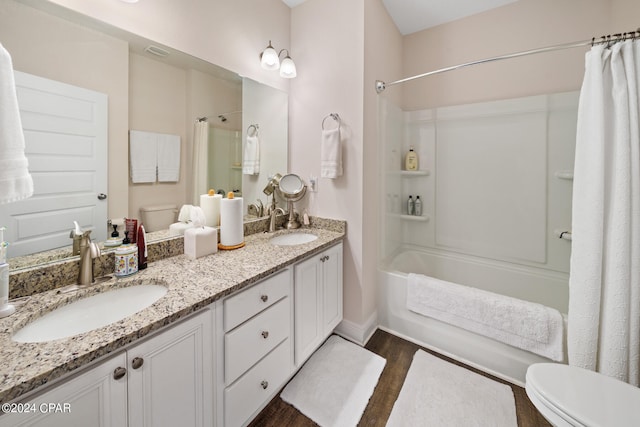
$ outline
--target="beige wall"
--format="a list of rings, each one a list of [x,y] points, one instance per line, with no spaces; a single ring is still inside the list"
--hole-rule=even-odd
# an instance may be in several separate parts
[[[166,204],[175,204],[178,208],[185,203],[186,191],[187,161],[186,116],[187,76],[187,71],[135,54],[131,54],[130,59],[129,86],[129,124],[130,130],[134,130],[179,135],[181,140],[180,178],[177,183],[149,183],[133,184],[129,178],[129,207],[128,218],[141,218],[139,208],[143,206]]]
[[[640,2],[628,0],[521,0],[512,4],[404,37],[404,76],[410,76],[462,63],[525,50],[589,39],[594,36],[637,28],[637,18],[640,14]],[[586,47],[535,55],[479,65],[424,78],[387,89],[391,91],[402,90],[404,110],[411,110],[538,94],[576,90],[581,86]]]
[[[60,6],[185,52],[258,81],[288,91],[288,81],[279,77],[278,73],[263,70],[260,66],[258,55],[267,45],[270,39],[277,49],[290,48],[290,10],[281,0],[232,0],[143,1],[133,4],[112,0],[48,0],[48,3]],[[298,52],[291,50],[291,56],[296,60]],[[42,0],[26,0],[43,4]]]
[[[306,182],[311,174],[320,177],[320,153],[321,121],[330,113],[338,113],[342,119],[343,161],[344,175],[336,179],[320,179],[317,193],[308,193],[307,200],[311,214],[332,218],[345,219],[348,223],[344,254],[344,318],[357,324],[363,324],[362,303],[363,299],[362,264],[363,230],[362,226],[363,194],[363,128],[364,22],[364,0],[309,0],[291,10],[291,28],[292,50],[298,71],[298,77],[291,82],[290,103],[289,167],[291,172],[299,174]]]
[[[376,80],[384,78],[394,80],[402,78],[402,69],[403,39],[386,10],[381,0],[365,1],[365,36],[364,45],[365,51],[364,82],[364,161],[364,186],[362,230],[363,236],[363,285],[364,289],[362,301],[363,321],[367,322],[377,309],[377,268],[380,221],[380,199],[378,134],[377,129],[377,95],[374,89]],[[388,94],[397,105],[400,101],[400,91]]]
[[[127,215],[127,191],[128,175],[127,171],[128,82],[128,67],[129,55],[127,43],[95,31],[68,22],[24,5],[8,0],[0,0],[0,41],[12,55],[14,68],[21,71],[100,92],[108,95],[108,112],[109,116],[108,135],[109,152],[108,177],[108,210],[110,217],[123,217]]]

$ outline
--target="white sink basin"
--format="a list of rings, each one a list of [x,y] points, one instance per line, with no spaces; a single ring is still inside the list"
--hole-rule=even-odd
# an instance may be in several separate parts
[[[269,240],[269,243],[280,246],[289,246],[298,245],[310,242],[315,240],[318,238],[316,235],[309,233],[290,233],[288,234],[284,234],[274,237]]]
[[[116,289],[93,295],[58,308],[34,320],[16,332],[12,337],[13,341],[25,343],[30,342],[43,342],[72,336],[105,326],[130,316],[151,305],[167,293],[167,287],[150,283],[149,285],[138,285]]]

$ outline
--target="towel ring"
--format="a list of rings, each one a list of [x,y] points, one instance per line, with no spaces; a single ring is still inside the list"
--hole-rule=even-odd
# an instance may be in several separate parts
[[[323,131],[326,128],[324,127],[326,119],[331,118],[337,122],[338,128],[341,126],[341,120],[339,115],[337,114],[339,113],[331,113],[324,117],[324,118],[321,126]]]
[[[257,133],[259,129],[259,125],[257,124],[251,124],[247,129],[247,135],[251,136],[255,136]],[[251,135],[251,131],[252,127],[254,131],[253,134],[254,135]]]

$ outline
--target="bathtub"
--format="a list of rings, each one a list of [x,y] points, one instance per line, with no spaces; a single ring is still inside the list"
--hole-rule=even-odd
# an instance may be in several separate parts
[[[566,315],[568,304],[568,274],[461,255],[424,250],[405,249],[400,251],[382,264],[379,270],[379,294],[378,320],[382,329],[518,385],[524,386],[527,367],[533,363],[550,362],[549,359],[410,311],[406,307],[407,273],[417,273],[456,283],[545,305],[556,309],[563,313],[566,332]]]

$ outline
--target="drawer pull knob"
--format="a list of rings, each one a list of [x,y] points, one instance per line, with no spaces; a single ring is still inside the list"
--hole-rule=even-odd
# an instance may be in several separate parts
[[[268,295],[261,295],[260,299],[264,302],[267,302],[268,298]]]
[[[260,384],[262,388],[266,390],[267,389],[269,384],[268,381],[264,381],[264,379]]]
[[[135,357],[132,361],[132,366],[134,369],[138,369],[142,366],[144,362],[143,358],[137,357]]]
[[[264,339],[267,339],[269,335],[269,332],[267,331],[262,331],[261,334]]]
[[[113,377],[116,380],[118,380],[124,377],[125,376],[127,371],[126,368],[120,367],[118,367],[114,370]]]

